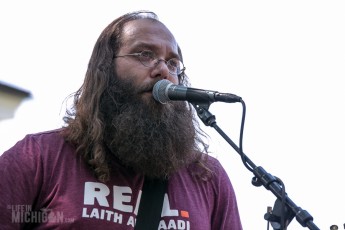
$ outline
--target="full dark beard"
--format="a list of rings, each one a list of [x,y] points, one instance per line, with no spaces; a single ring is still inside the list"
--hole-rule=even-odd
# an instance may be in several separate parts
[[[127,80],[118,81],[111,86],[102,99],[101,106],[101,110],[105,117],[105,141],[111,153],[119,160],[122,165],[151,178],[168,178],[172,173],[196,160],[196,132],[193,121],[193,113],[187,106],[185,102],[174,102],[164,105],[157,102],[152,98],[146,97],[144,98],[142,92],[148,91],[152,90],[153,85],[144,86],[139,89],[134,87],[132,82]]]

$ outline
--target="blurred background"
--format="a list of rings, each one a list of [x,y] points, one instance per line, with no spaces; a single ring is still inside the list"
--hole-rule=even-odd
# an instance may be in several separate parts
[[[329,229],[331,225],[338,225],[340,230],[345,222],[344,208],[345,204],[343,180],[344,176],[343,162],[345,129],[345,93],[343,80],[345,75],[345,1],[272,1],[185,1],[161,2],[148,0],[134,1],[107,0],[95,1],[71,1],[15,0],[0,2],[0,154],[12,146],[27,134],[62,127],[62,118],[69,103],[66,98],[81,86],[93,47],[100,33],[112,20],[127,12],[142,9],[154,11],[173,33],[181,46],[188,75],[193,87],[237,94],[242,97],[246,105],[246,120],[244,130],[244,151],[253,162],[284,182],[287,193],[291,200],[314,216],[314,223],[321,229]],[[256,187],[251,184],[253,174],[244,167],[238,154],[213,128],[201,125],[210,136],[212,155],[218,158],[228,173],[236,192],[244,230],[266,229],[267,223],[263,218],[268,206],[273,206],[277,197],[263,187]],[[230,104],[217,102],[212,104],[209,110],[215,117],[218,125],[238,146],[242,108],[240,103]],[[305,229],[294,219],[287,229]]]

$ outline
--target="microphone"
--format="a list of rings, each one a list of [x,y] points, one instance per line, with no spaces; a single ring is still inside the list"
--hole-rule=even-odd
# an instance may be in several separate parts
[[[191,103],[206,103],[219,101],[220,102],[233,103],[242,101],[241,97],[237,96],[233,94],[226,93],[222,93],[215,91],[199,89],[194,88],[190,88],[180,85],[176,85],[168,80],[164,79],[155,83],[152,94],[155,100],[163,104],[164,104],[170,101],[187,101]]]

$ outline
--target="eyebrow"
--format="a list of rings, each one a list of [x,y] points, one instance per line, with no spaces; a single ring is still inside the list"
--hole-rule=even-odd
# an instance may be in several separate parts
[[[131,45],[131,50],[145,49],[155,51],[159,50],[158,49],[158,47],[153,44],[144,42],[137,42],[139,43],[135,43]]]
[[[138,42],[137,44],[133,44],[135,45],[130,49],[132,50],[136,50],[138,51],[140,49],[144,50],[148,50],[152,51],[156,54],[158,53],[159,49],[160,48],[156,45],[151,43],[143,42]],[[169,59],[174,58],[180,59],[179,54],[174,52],[169,52],[168,55]]]

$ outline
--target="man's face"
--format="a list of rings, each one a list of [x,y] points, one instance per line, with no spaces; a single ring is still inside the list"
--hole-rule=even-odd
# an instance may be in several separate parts
[[[178,85],[178,76],[171,74],[165,62],[159,62],[158,66],[146,67],[135,56],[116,57],[115,62],[116,70],[113,83],[109,87],[102,99],[100,107],[104,118],[105,127],[104,138],[109,150],[124,166],[132,169],[136,172],[154,178],[165,178],[196,159],[196,131],[193,121],[193,114],[184,101],[174,101],[164,105],[155,101],[152,96],[152,89],[155,83],[162,79],[166,79]],[[175,39],[165,26],[160,23],[145,19],[128,22],[125,26],[121,41],[123,47],[118,52],[118,56],[127,54],[136,53],[146,50],[152,51],[160,59],[168,60],[172,58],[178,58],[178,49]]]
[[[125,24],[121,37],[122,45],[117,54],[119,56],[128,54],[139,53],[143,51],[150,51],[155,54],[156,57],[160,59],[168,60],[172,58],[179,58],[178,51],[178,46],[172,34],[164,25],[159,22],[146,19],[137,20],[131,21]],[[139,92],[143,97],[152,99],[152,86],[158,81],[165,78],[175,84],[178,84],[178,76],[171,74],[165,62],[161,61],[157,66],[147,67],[142,64],[136,56],[126,56],[124,57],[115,58],[115,66],[116,74],[120,80],[124,78],[128,79],[131,77],[135,87],[138,88],[144,87],[144,91]]]

